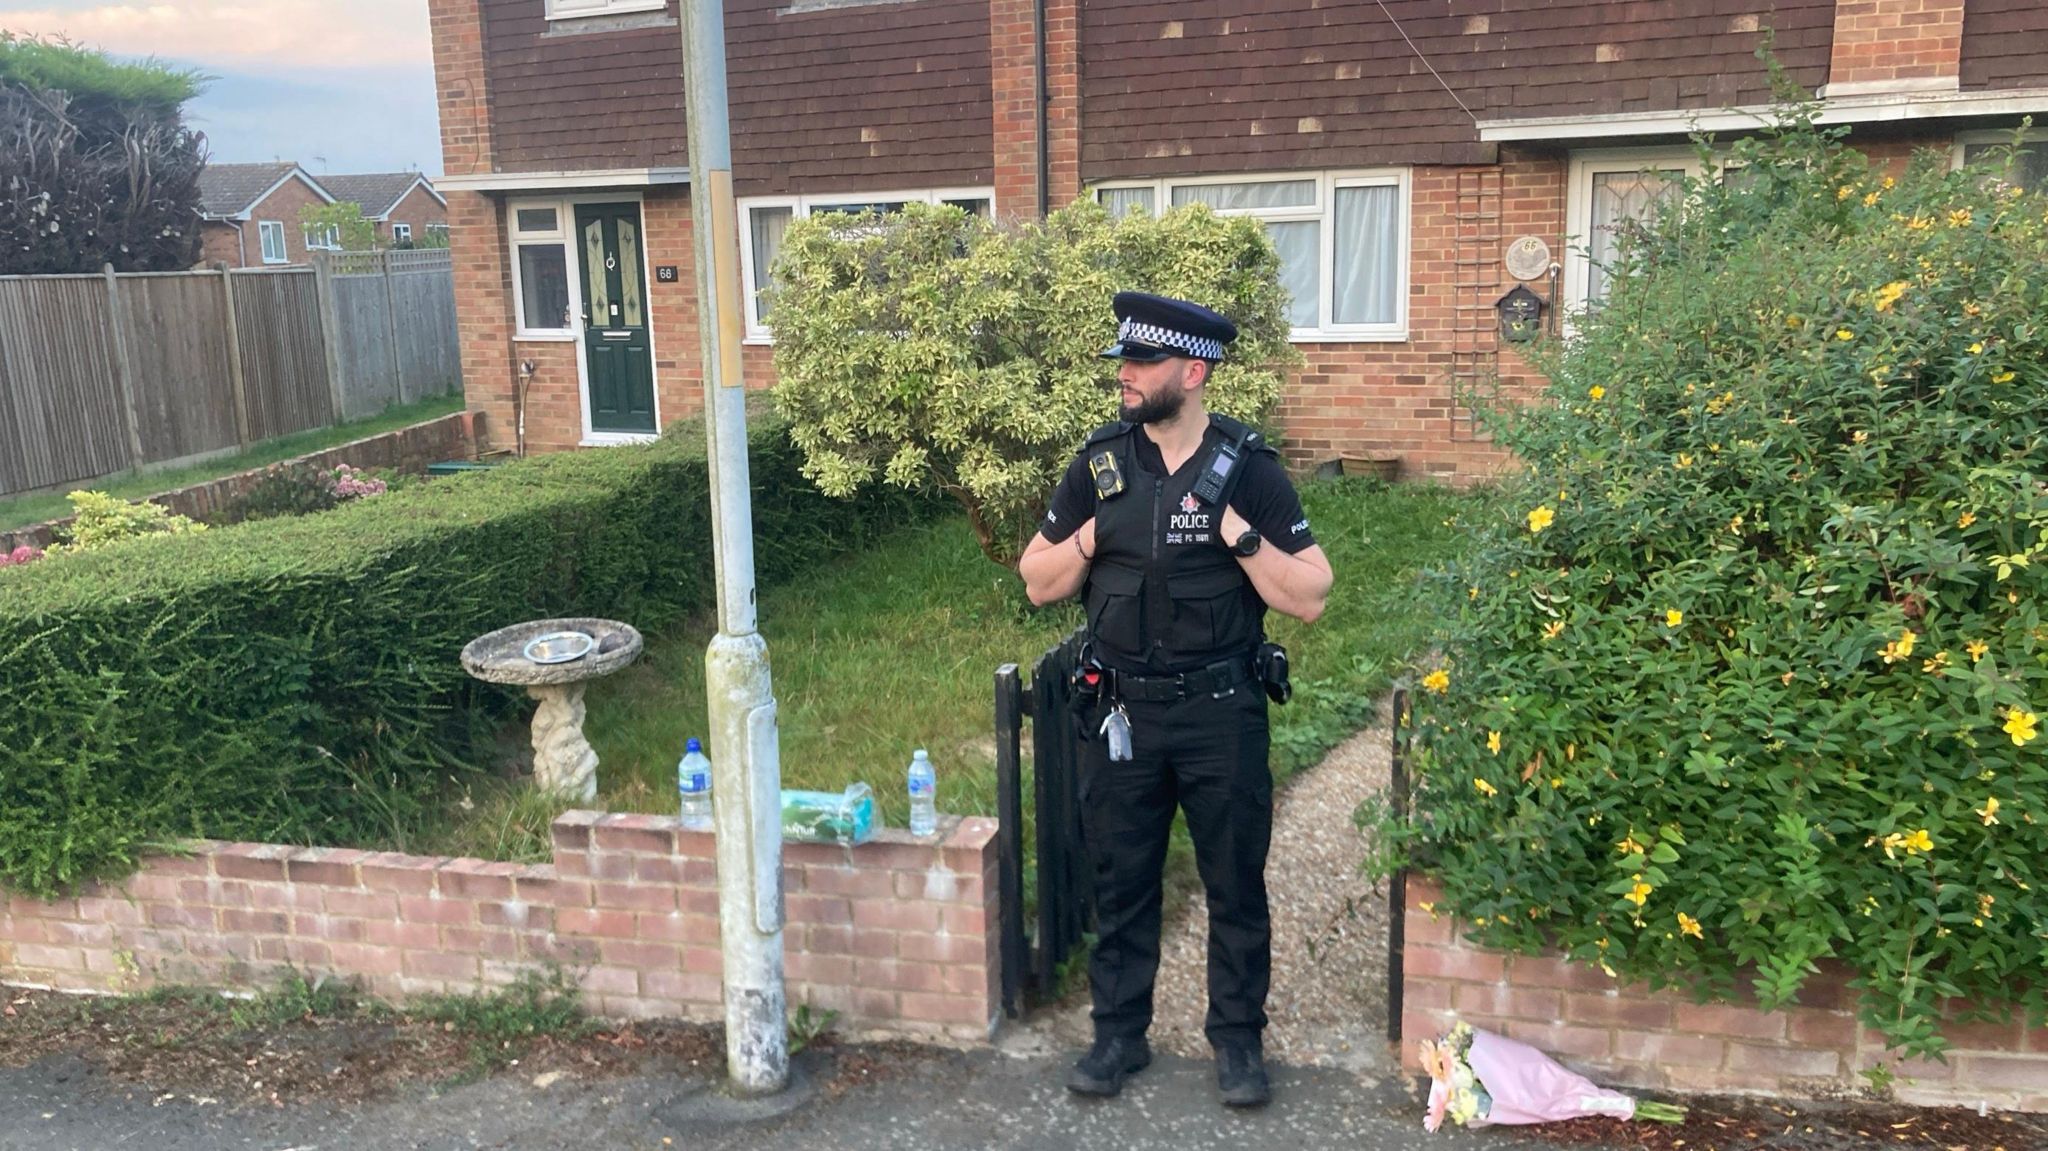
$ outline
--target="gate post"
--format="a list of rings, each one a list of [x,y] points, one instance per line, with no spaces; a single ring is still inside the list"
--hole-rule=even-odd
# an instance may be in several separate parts
[[[1001,996],[1005,1015],[1016,1019],[1021,1011],[1022,987],[1027,957],[1024,924],[1022,853],[1021,736],[1023,693],[1017,664],[1007,662],[995,671],[995,715],[999,864]]]
[[[128,355],[124,321],[122,315],[117,273],[110,262],[102,267],[107,296],[107,316],[111,338],[111,360],[126,419],[126,429],[132,467],[139,467],[145,462],[132,367]]]

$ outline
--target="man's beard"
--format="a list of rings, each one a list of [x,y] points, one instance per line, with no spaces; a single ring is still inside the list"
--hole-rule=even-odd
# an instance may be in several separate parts
[[[1120,415],[1122,421],[1141,425],[1168,421],[1180,415],[1186,402],[1187,392],[1176,384],[1163,389],[1156,395],[1142,399],[1135,405],[1122,405]]]

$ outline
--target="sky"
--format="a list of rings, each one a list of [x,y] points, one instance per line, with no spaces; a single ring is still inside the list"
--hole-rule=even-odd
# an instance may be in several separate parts
[[[416,170],[439,175],[441,160],[426,0],[166,0],[120,3],[103,0],[0,0],[0,29],[23,34],[57,34],[124,59],[147,57],[200,70],[217,78],[187,109],[191,123],[207,135],[212,159],[219,163],[294,160],[318,174]]]

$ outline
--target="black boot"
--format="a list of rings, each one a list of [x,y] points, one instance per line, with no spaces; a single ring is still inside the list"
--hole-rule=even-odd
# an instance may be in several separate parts
[[[1271,1100],[1271,1090],[1260,1047],[1256,1042],[1244,1044],[1219,1045],[1216,1049],[1217,1080],[1222,1101],[1230,1107],[1250,1107],[1263,1106]]]
[[[1070,1071],[1066,1084],[1069,1090],[1080,1094],[1109,1097],[1119,1094],[1124,1078],[1149,1066],[1152,1056],[1147,1041],[1141,1037],[1106,1036],[1097,1038],[1091,1050],[1078,1061]]]

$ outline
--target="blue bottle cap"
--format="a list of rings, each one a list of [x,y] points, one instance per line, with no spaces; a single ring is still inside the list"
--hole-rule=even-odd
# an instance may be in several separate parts
[[[686,753],[700,753],[702,749],[701,741],[697,738],[693,737],[687,740],[686,747]]]

